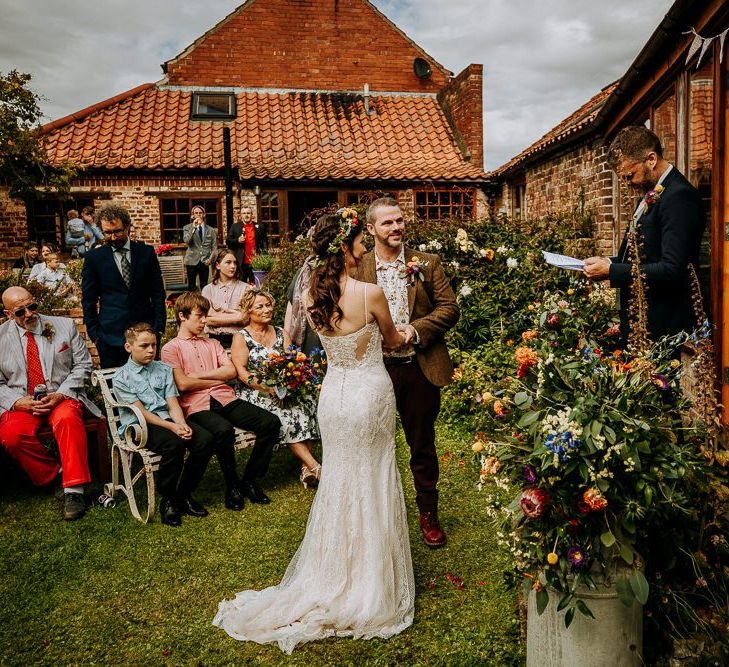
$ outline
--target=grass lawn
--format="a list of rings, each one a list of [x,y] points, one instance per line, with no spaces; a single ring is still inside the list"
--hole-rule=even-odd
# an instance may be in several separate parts
[[[405,443],[399,435],[398,452],[408,508],[417,592],[415,625],[388,641],[333,639],[302,645],[289,658],[276,647],[239,642],[211,624],[219,600],[245,589],[277,584],[302,537],[313,494],[299,485],[295,460],[286,451],[277,452],[265,487],[273,501],[269,507],[247,504],[240,514],[224,509],[222,502],[222,477],[213,461],[196,495],[212,512],[205,520],[185,517],[183,527],[174,530],[155,521],[147,526],[134,520],[123,502],[113,509],[93,508],[82,521],[67,523],[60,520],[60,503],[51,494],[41,495],[15,480],[3,484],[0,501],[0,665],[210,665],[233,664],[280,665],[421,665],[522,664],[514,595],[504,589],[501,573],[508,565],[497,548],[475,484],[476,473],[468,463],[460,468],[456,453],[467,440],[441,428],[438,453],[453,452],[441,462],[441,519],[450,539],[447,548],[431,551],[421,542]],[[312,572],[312,586],[326,573]]]

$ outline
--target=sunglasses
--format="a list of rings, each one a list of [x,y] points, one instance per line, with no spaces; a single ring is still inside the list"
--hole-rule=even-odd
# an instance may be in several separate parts
[[[30,314],[37,312],[39,307],[37,303],[33,302],[24,307],[19,308],[13,311],[13,315],[17,318],[23,317],[27,312]]]

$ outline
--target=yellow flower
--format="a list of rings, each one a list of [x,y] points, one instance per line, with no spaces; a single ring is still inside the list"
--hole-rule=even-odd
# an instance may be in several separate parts
[[[287,366],[289,369],[293,369],[294,368],[294,364],[293,362],[289,362],[287,365]]]
[[[573,295],[574,293],[574,289],[571,288],[567,290],[567,294],[569,295]]]
[[[673,359],[670,363],[671,367],[675,369],[679,367],[680,365],[680,361],[676,359]]]
[[[547,556],[547,562],[552,566],[557,564],[559,560],[559,558],[557,554],[553,552],[550,552]]]
[[[419,262],[419,258],[417,256],[413,256],[411,260],[413,262]]]
[[[472,447],[472,451],[476,453],[481,452],[484,448],[483,442],[481,440],[477,440],[473,443]]]

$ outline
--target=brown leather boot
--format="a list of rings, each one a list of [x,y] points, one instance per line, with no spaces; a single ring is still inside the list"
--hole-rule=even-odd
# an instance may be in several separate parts
[[[438,548],[444,546],[447,540],[446,535],[439,523],[437,512],[427,512],[420,515],[420,525],[425,544],[429,547],[434,548]]]

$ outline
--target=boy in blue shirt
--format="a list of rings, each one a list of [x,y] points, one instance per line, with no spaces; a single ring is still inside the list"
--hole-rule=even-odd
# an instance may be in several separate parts
[[[200,517],[208,516],[207,510],[191,495],[201,480],[214,449],[212,434],[198,427],[191,428],[186,422],[178,400],[179,393],[174,381],[171,367],[155,360],[157,344],[156,333],[148,323],[137,323],[125,330],[125,350],[131,354],[128,362],[117,371],[113,378],[113,389],[119,401],[134,405],[142,411],[148,430],[147,449],[161,455],[158,476],[158,486],[161,497],[160,512],[162,524],[180,526],[182,513]],[[121,409],[119,431],[122,436],[129,426],[138,422],[132,410]],[[189,450],[188,458],[184,458],[185,449]]]

